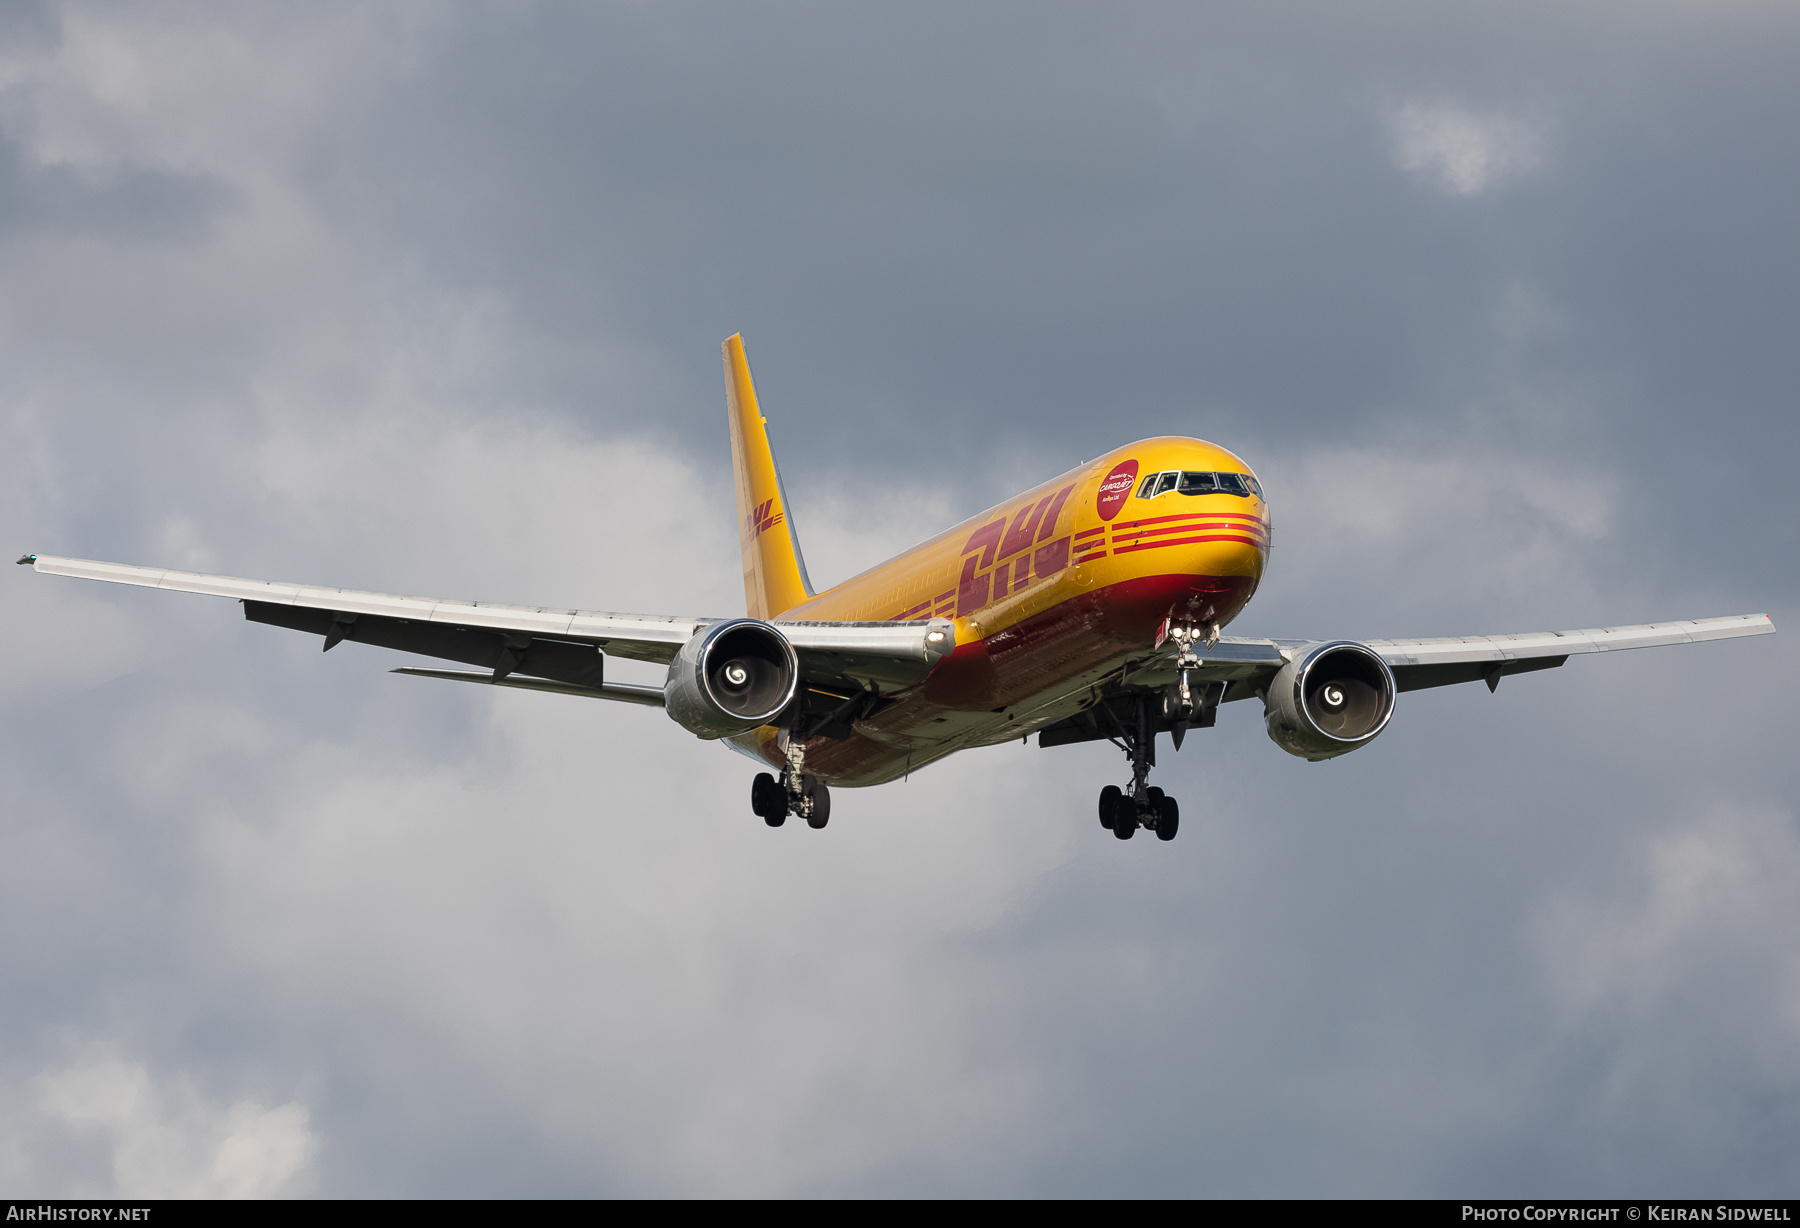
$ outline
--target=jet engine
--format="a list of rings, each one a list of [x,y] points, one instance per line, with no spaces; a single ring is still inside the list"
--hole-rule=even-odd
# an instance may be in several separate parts
[[[795,649],[776,627],[755,619],[735,619],[710,625],[683,645],[669,667],[664,690],[666,712],[676,722],[703,739],[717,739],[743,733],[772,722],[795,698],[800,669]]]
[[[1394,711],[1396,688],[1393,676],[1386,663],[1371,648],[1355,642],[1332,642],[1308,646],[1274,676],[1265,698],[1265,716],[1269,737],[1288,753],[1314,761],[1339,756],[1368,743],[1382,731]]]

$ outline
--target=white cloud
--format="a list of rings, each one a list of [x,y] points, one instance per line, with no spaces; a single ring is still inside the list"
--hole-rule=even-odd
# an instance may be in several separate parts
[[[296,1102],[270,1106],[247,1100],[227,1103],[206,1099],[181,1075],[159,1077],[143,1063],[101,1052],[86,1059],[45,1071],[31,1081],[31,1108],[12,1123],[14,1134],[40,1135],[55,1130],[103,1144],[106,1172],[15,1171],[12,1180],[21,1188],[75,1196],[137,1198],[265,1198],[300,1193],[317,1144],[306,1107]]]
[[[1333,629],[1283,626],[1285,634],[1397,634],[1418,609],[1485,611],[1501,600],[1516,606],[1528,594],[1550,599],[1556,619],[1576,621],[1597,613],[1593,565],[1618,527],[1621,497],[1613,475],[1541,456],[1379,447],[1335,447],[1269,457],[1260,470],[1274,510],[1275,546],[1259,618],[1296,601],[1323,602],[1338,625]],[[1411,627],[1413,633],[1453,634],[1532,629],[1491,625],[1489,614],[1470,612],[1485,625]],[[1610,621],[1630,621],[1615,607]]]
[[[1399,108],[1389,120],[1398,165],[1452,195],[1472,197],[1536,167],[1541,159],[1541,137],[1529,124],[1505,115],[1480,115],[1461,108],[1410,103]]]
[[[41,702],[47,694],[82,690],[128,671],[141,647],[141,630],[123,610],[94,593],[75,590],[50,591],[47,585],[17,583],[0,606],[0,634],[21,647],[9,665],[7,685],[0,689],[0,708],[15,708]],[[39,545],[44,554],[54,552]]]
[[[361,764],[354,747],[299,749],[283,774],[280,805],[221,815],[204,834],[232,961],[265,985],[291,1019],[334,1032],[341,1017],[361,1021],[351,1045],[368,1086],[400,1101],[447,1102],[446,1067],[467,1095],[501,1102],[548,1150],[602,1156],[633,1191],[779,1194],[854,1186],[898,1165],[956,1170],[961,1153],[1028,1130],[1046,1095],[1028,1050],[996,1049],[982,1033],[998,989],[957,954],[967,936],[992,926],[1030,885],[1072,853],[1058,830],[1032,821],[1063,792],[1051,778],[1023,786],[994,751],[978,752],[902,787],[842,793],[829,831],[769,830],[747,811],[748,763],[693,740],[653,712],[480,692],[490,709],[476,756],[456,767]],[[408,1056],[386,1052],[400,1035],[412,1037]]]
[[[319,9],[297,18],[275,6],[224,12],[207,6],[172,5],[132,12],[72,4],[59,6],[57,43],[48,55],[29,45],[0,59],[0,112],[34,157],[45,163],[104,172],[124,163],[243,175],[250,166],[265,174],[293,151],[297,139],[331,109],[342,106],[375,79],[405,69],[416,23],[404,8],[379,14],[353,7]]]
[[[1733,1012],[1739,1026],[1772,1028],[1785,1034],[1792,1076],[1800,1077],[1800,904],[1790,887],[1800,873],[1800,832],[1791,813],[1717,805],[1685,823],[1640,839],[1629,853],[1630,871],[1618,889],[1570,889],[1548,904],[1540,916],[1539,949],[1549,980],[1564,1008],[1579,1018],[1606,1007],[1653,1014],[1670,996],[1686,993],[1737,961],[1733,953],[1766,943],[1783,958],[1731,988],[1760,1002],[1738,1001]]]

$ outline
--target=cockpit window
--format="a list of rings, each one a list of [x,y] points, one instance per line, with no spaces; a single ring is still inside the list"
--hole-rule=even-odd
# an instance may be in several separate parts
[[[1191,471],[1171,471],[1148,475],[1139,486],[1138,497],[1148,499],[1174,490],[1188,496],[1227,494],[1243,497],[1262,497],[1261,487],[1255,478],[1246,474]]]

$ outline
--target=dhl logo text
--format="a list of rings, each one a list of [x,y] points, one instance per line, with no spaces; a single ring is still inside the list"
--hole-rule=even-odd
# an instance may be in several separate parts
[[[956,610],[959,618],[1026,586],[1034,576],[1044,578],[1068,566],[1070,549],[1069,537],[1055,538],[1056,523],[1075,486],[1070,485],[1039,501],[1019,508],[1009,521],[1005,515],[975,531],[963,548],[963,566],[956,593]]]
[[[746,519],[745,523],[746,541],[753,541],[766,531],[784,522],[784,512],[771,512],[774,499],[762,501]]]

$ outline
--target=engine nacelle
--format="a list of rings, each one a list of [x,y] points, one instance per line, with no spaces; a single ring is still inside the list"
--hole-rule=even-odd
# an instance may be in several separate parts
[[[1290,754],[1316,761],[1341,755],[1368,743],[1382,731],[1392,714],[1397,690],[1390,668],[1370,647],[1354,642],[1330,642],[1307,647],[1275,675],[1265,699],[1265,717],[1269,737]]]
[[[735,619],[713,624],[684,644],[670,665],[664,690],[666,712],[672,719],[701,738],[716,739],[741,734],[772,722],[794,700],[799,680],[798,656],[789,641],[772,624],[752,619]]]

